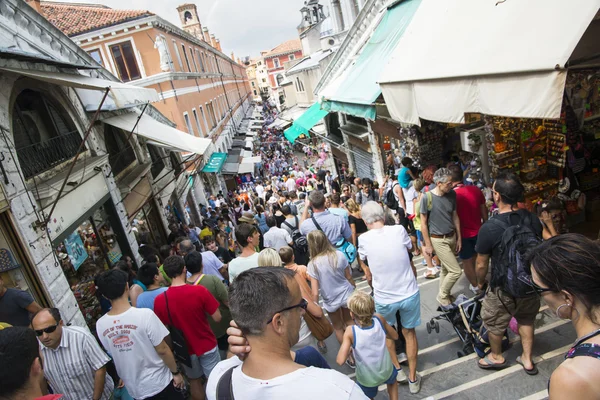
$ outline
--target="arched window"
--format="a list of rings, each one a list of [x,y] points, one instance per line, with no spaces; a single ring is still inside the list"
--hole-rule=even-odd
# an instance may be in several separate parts
[[[20,165],[26,179],[48,170],[63,162],[67,161],[75,155],[81,143],[82,139],[75,126],[66,112],[59,104],[42,92],[26,89],[17,96],[12,111],[12,121],[15,146]]]
[[[283,75],[279,74],[277,74],[276,78],[278,86],[281,86],[282,82],[283,84],[284,79]]]

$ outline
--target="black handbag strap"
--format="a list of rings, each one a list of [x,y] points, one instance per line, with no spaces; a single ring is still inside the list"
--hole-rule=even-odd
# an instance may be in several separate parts
[[[236,400],[233,393],[232,380],[232,375],[234,370],[237,366],[229,369],[221,376],[217,384],[217,395],[216,400]]]
[[[170,312],[168,304],[167,290],[166,292],[165,290],[164,294],[166,303],[166,307],[170,323],[170,324],[173,328],[174,326]]]
[[[311,218],[314,224],[317,229],[317,230],[322,231],[323,231],[321,227],[317,222],[314,216],[314,214]]]

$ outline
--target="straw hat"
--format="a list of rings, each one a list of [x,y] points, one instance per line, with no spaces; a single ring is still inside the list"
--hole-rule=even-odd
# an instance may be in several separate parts
[[[238,222],[242,223],[246,223],[253,224],[257,221],[255,221],[253,213],[249,212],[244,212],[240,218],[239,217]]]

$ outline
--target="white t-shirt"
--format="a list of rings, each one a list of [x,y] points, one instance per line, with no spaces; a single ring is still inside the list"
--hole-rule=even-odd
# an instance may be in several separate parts
[[[342,252],[336,250],[337,256],[337,265],[331,265],[328,256],[320,256],[310,261],[307,270],[309,276],[319,281],[320,292],[323,299],[323,306],[327,312],[334,312],[341,307],[347,307],[347,301],[354,289],[345,276],[345,271],[349,266],[347,259]]]
[[[265,191],[264,187],[260,184],[255,187],[255,190],[258,196],[262,198]]]
[[[216,400],[217,384],[222,375],[231,368],[238,366],[233,370],[232,381],[233,394],[236,400],[253,400],[257,399],[266,400],[277,400],[281,399],[292,400],[322,399],[349,400],[363,400],[368,399],[357,384],[345,375],[334,370],[330,370],[313,367],[301,368],[292,372],[267,381],[252,378],[244,374],[241,367],[242,363],[236,356],[232,358],[219,362],[211,372],[206,388],[207,400]]]
[[[288,192],[294,191],[297,189],[295,181],[293,178],[288,178],[285,183],[286,188]]]
[[[405,212],[409,215],[413,215],[414,213],[414,204],[413,200],[418,197],[418,193],[417,192],[412,185],[408,189],[402,188],[402,189],[406,204],[406,208]]]
[[[360,236],[358,252],[361,260],[368,259],[369,268],[373,277],[374,300],[380,304],[391,304],[405,299],[418,292],[418,285],[410,264],[408,252],[412,245],[405,228],[400,225],[394,225],[370,230]]]
[[[258,253],[254,253],[254,254],[248,257],[243,257],[239,256],[236,258],[230,261],[228,269],[231,283],[238,275],[247,270],[258,267]]]
[[[278,251],[283,247],[288,246],[292,243],[292,239],[290,233],[286,230],[274,226],[269,229],[264,235],[264,248],[272,248]]]
[[[96,324],[96,331],[102,345],[113,359],[118,373],[125,384],[130,395],[136,399],[144,399],[159,393],[169,385],[173,377],[169,369],[157,353],[155,349],[169,333],[167,329],[151,309],[140,309],[132,307],[120,315],[112,315],[106,314],[99,319]]]

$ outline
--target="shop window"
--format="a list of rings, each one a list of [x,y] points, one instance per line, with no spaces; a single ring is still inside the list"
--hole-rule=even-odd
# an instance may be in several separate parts
[[[110,48],[119,76],[122,81],[126,82],[141,78],[141,76],[131,42],[128,41],[110,46]]]
[[[176,155],[176,153],[174,152],[170,152],[170,156],[169,154],[171,164],[174,171],[176,175],[179,175],[182,171],[182,167],[181,163]]]
[[[14,105],[12,118],[15,147],[21,168],[26,179],[48,170],[74,157],[82,141],[81,137],[71,120],[60,106],[42,92],[30,90],[25,90],[18,95]]]
[[[109,155],[109,161],[113,175],[116,176],[134,162],[136,161],[136,157],[135,152],[129,141],[127,139],[127,134],[123,131],[105,123],[104,136],[107,151]]]
[[[105,66],[104,65],[101,53],[99,49],[96,49],[88,51],[88,54],[99,64],[103,66]]]
[[[157,178],[161,172],[165,167],[165,166],[161,151],[155,146],[147,143],[147,148],[150,155],[151,161],[152,162],[151,169],[151,173],[153,178]]]

